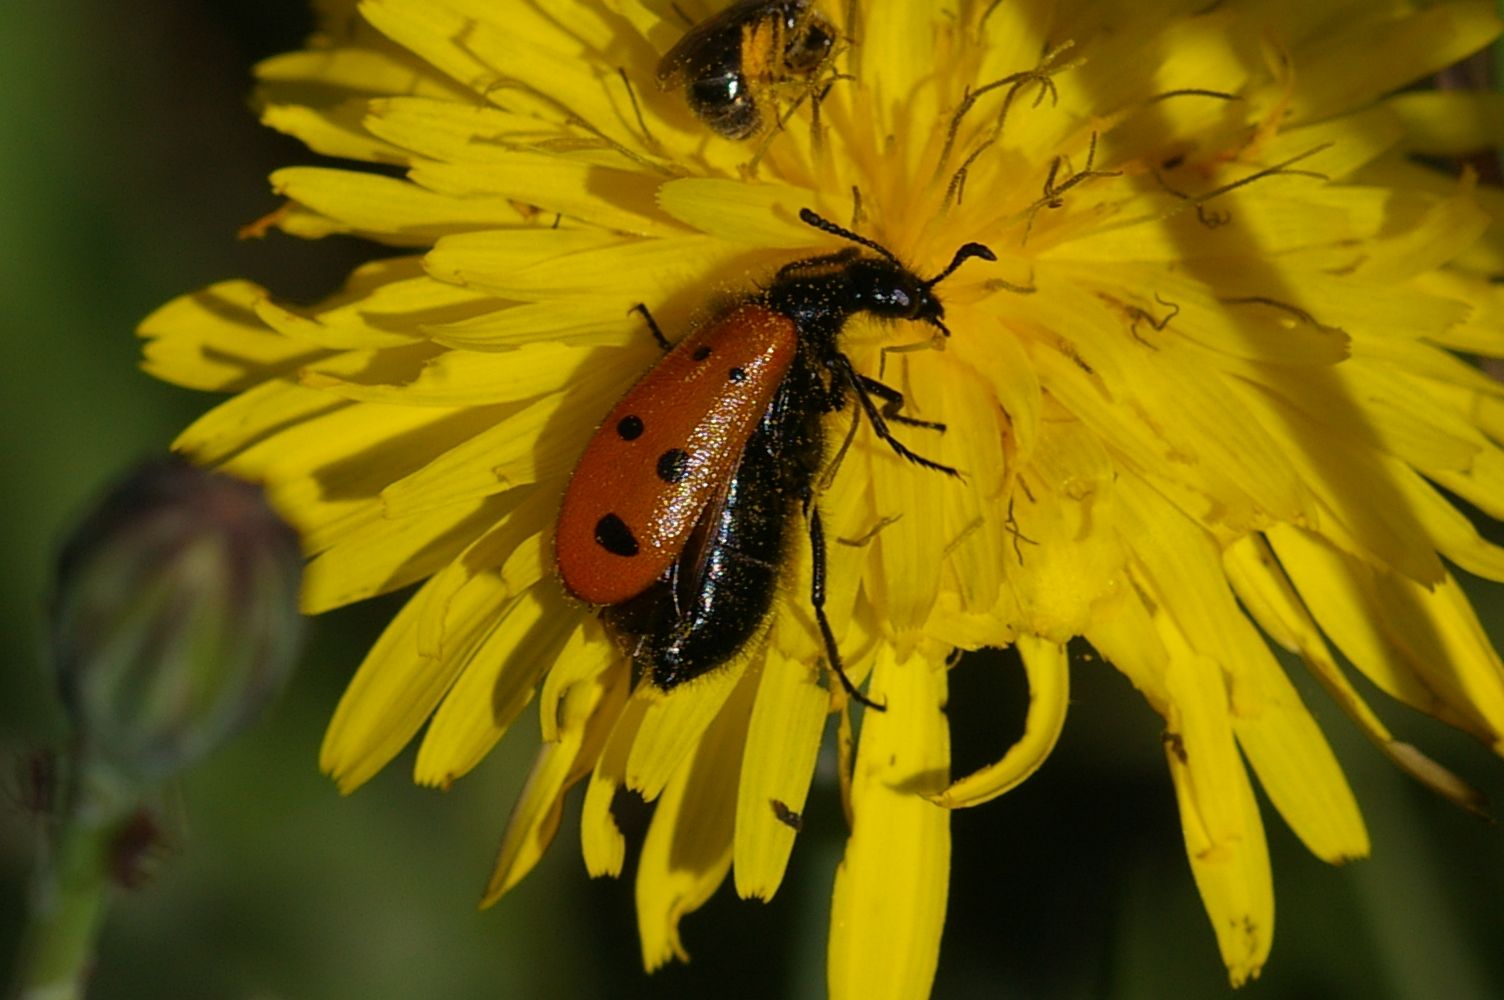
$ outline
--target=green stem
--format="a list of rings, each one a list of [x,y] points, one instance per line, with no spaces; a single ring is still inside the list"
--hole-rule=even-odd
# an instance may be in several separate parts
[[[124,821],[118,798],[105,790],[112,784],[86,763],[81,764],[75,785],[68,796],[54,843],[42,850],[32,891],[15,995],[19,1000],[74,1000],[82,998],[92,969],[95,943],[113,886],[109,862],[112,845]]]

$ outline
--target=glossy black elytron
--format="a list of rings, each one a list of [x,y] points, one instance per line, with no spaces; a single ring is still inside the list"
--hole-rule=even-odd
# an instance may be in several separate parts
[[[668,689],[726,663],[764,629],[787,553],[787,525],[798,514],[806,518],[812,553],[811,601],[829,663],[852,694],[864,701],[847,679],[824,609],[825,543],[813,486],[825,460],[824,417],[844,407],[848,392],[854,395],[876,434],[905,459],[952,476],[956,470],[916,455],[891,435],[887,421],[937,427],[898,415],[904,397],[896,390],[858,373],[837,343],[847,321],[859,312],[885,319],[923,321],[949,334],[934,287],[968,258],[996,259],[988,248],[971,242],[957,250],[949,266],[932,279],[921,279],[879,245],[841,229],[806,209],[800,213],[804,222],[876,250],[881,256],[866,255],[856,248],[787,264],[753,300],[794,320],[798,338],[797,354],[722,491],[708,504],[680,557],[648,591],[604,611],[604,623],[661,688]]]
[[[692,27],[661,60],[656,73],[661,87],[682,86],[691,111],[715,132],[729,139],[745,139],[761,131],[765,123],[759,103],[765,87],[789,79],[808,78],[824,63],[834,43],[834,28],[810,9],[810,0],[741,0]]]

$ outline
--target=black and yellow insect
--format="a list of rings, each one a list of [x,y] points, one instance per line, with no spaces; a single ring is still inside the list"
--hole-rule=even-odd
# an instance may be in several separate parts
[[[682,87],[691,111],[712,130],[728,139],[746,139],[768,128],[767,107],[788,87],[809,88],[813,78],[829,59],[835,39],[835,28],[811,9],[810,0],[739,0],[715,15],[693,26],[660,61],[657,73],[659,84],[665,89]]]

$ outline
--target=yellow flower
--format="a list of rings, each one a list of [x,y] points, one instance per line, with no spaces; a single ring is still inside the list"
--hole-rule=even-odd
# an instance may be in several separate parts
[[[740,143],[714,135],[654,73],[686,27],[666,1],[580,0],[568,8],[491,0],[325,0],[324,30],[308,48],[260,66],[263,119],[321,153],[376,166],[286,168],[271,179],[286,204],[260,225],[303,237],[355,234],[403,251],[356,270],[343,293],[309,310],[228,281],[171,303],[144,322],[148,370],[176,383],[238,394],[184,432],[178,450],[267,485],[311,555],[304,606],[314,613],[424,580],[357,672],[329,728],[321,763],[347,792],[374,775],[424,727],[415,778],[442,787],[470,771],[536,697],[544,741],[507,829],[487,902],[525,876],[557,831],[565,792],[585,781],[581,844],[591,874],[620,872],[626,847],[610,805],[623,787],[657,803],[638,864],[637,897],[645,965],[685,956],[676,927],[731,873],[742,897],[768,898],[780,887],[830,712],[835,711],[851,834],[834,888],[828,975],[834,996],[923,995],[936,967],[949,873],[949,810],[994,798],[1032,773],[1049,753],[1067,715],[1067,641],[1081,636],[1130,679],[1159,714],[1190,861],[1233,983],[1258,974],[1271,946],[1274,907],[1263,828],[1246,762],[1280,815],[1316,856],[1336,863],[1368,853],[1364,822],[1335,758],[1270,647],[1296,652],[1347,713],[1401,766],[1461,802],[1470,792],[1390,732],[1350,680],[1351,667],[1386,693],[1504,750],[1504,669],[1449,567],[1504,580],[1504,550],[1481,539],[1456,502],[1504,516],[1504,388],[1455,352],[1504,357],[1500,193],[1418,162],[1486,147],[1504,110],[1496,97],[1395,90],[1482,47],[1500,31],[1489,3],[1249,0],[1100,3],[875,0],[818,5],[837,31],[833,60],[812,82],[763,93],[783,125]],[[966,473],[959,481],[905,462],[862,426],[819,502],[831,543],[827,606],[847,671],[887,711],[854,713],[827,673],[810,606],[808,544],[793,546],[769,634],[736,660],[666,694],[639,679],[589,611],[566,600],[552,569],[552,526],[570,469],[597,421],[658,355],[633,305],[645,302],[672,338],[789,262],[841,247],[797,220],[802,207],[851,224],[930,276],[967,240],[986,242],[1000,260],[970,262],[942,285],[949,340],[923,325],[852,321],[842,342],[858,368],[902,388],[912,413],[948,429],[901,428],[911,447]],[[1015,645],[1032,691],[1026,734],[994,767],[951,781],[945,708],[951,651]],[[849,429],[850,410],[830,418],[832,442]]]

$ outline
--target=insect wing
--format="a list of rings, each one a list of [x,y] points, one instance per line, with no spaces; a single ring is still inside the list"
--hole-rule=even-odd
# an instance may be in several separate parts
[[[680,342],[621,399],[589,442],[566,491],[556,534],[556,552],[561,579],[572,595],[593,604],[617,604],[642,592],[663,575],[679,556],[704,511],[735,468],[748,438],[768,407],[799,349],[797,331],[792,319],[758,304],[744,304]]]

